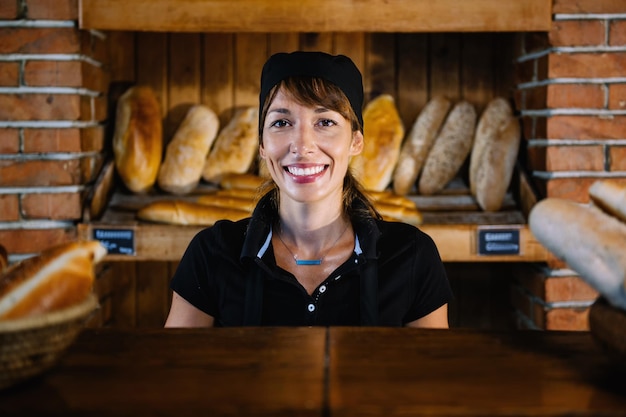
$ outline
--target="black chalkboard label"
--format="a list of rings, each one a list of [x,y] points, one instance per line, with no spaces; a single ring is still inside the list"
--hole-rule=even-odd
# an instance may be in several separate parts
[[[93,238],[101,242],[107,249],[109,254],[135,255],[135,251],[134,230],[126,229],[110,229],[93,229]]]
[[[520,255],[519,231],[518,229],[478,229],[478,255]]]

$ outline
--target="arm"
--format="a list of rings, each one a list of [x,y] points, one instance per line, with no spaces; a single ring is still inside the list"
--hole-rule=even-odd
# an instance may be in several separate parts
[[[406,324],[407,327],[424,328],[436,328],[447,329],[449,328],[448,317],[448,304],[444,304],[444,305],[430,313],[425,316],[413,321]]]
[[[195,307],[175,292],[173,294],[171,308],[165,324],[165,328],[172,327],[213,327],[214,323],[214,318]]]

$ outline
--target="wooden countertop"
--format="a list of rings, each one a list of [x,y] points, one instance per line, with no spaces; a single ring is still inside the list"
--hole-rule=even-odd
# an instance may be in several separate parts
[[[34,415],[145,416],[169,415],[184,416],[266,415],[271,416],[368,416],[423,415],[610,416],[626,415],[626,383],[621,368],[617,367],[587,332],[496,332],[461,330],[426,330],[402,328],[232,328],[228,329],[86,329],[56,365],[45,374],[0,392],[0,416]]]

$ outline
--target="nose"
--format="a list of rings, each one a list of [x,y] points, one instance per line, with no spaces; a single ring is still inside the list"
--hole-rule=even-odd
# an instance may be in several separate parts
[[[298,128],[294,130],[294,136],[291,143],[291,152],[300,155],[304,155],[313,151],[315,147],[315,138],[313,128],[308,126],[302,123]]]

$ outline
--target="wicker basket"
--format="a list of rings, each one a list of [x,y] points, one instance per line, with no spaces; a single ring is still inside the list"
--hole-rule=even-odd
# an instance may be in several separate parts
[[[621,365],[626,366],[626,311],[617,308],[612,306],[601,296],[592,304],[589,314],[589,323],[590,331],[596,341]]]
[[[47,314],[19,319],[5,320],[0,320],[0,389],[8,387],[40,373],[51,367],[65,350],[69,346],[71,345],[91,315],[98,307],[98,301],[96,295],[92,294],[84,302],[68,308]]]

